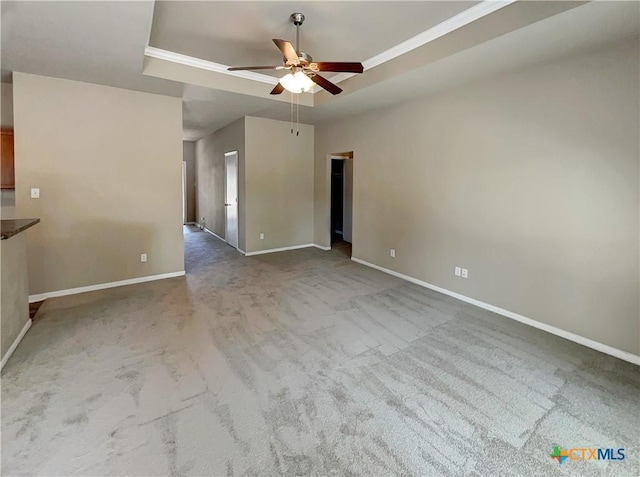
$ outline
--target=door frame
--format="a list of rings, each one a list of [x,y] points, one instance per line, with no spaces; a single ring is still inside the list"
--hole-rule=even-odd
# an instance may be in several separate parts
[[[239,155],[238,150],[235,150],[224,153],[224,191],[223,204],[226,203],[227,195],[227,157],[235,156],[236,168],[236,186],[237,196],[236,200],[237,216],[238,225],[237,223],[238,242],[235,246],[229,243],[228,237],[227,222],[227,207],[223,205],[224,209],[225,222],[224,220],[225,229],[224,238],[225,242],[238,250],[239,248],[239,220],[240,222],[239,213]]]
[[[327,153],[325,160],[325,201],[324,201],[327,212],[327,217],[322,228],[325,234],[324,241],[327,245],[322,247],[322,249],[329,250],[331,249],[331,183],[332,159],[353,159],[355,155],[355,151],[352,150],[347,152]],[[352,187],[353,189],[355,182],[355,161],[353,162]],[[352,201],[352,228],[353,226],[353,211],[355,207],[353,200]],[[353,245],[353,236],[352,238],[352,247]]]
[[[182,190],[183,212],[183,225],[186,225],[188,221],[188,195],[187,188],[188,190],[187,183],[187,163],[183,159],[182,164]]]

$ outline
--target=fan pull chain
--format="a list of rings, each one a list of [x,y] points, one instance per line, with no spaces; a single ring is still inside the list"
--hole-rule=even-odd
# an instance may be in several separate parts
[[[299,96],[301,95],[296,95],[296,136],[299,136]]]
[[[290,104],[291,108],[290,127],[290,133],[293,134],[293,105],[294,99],[293,93],[290,93]]]

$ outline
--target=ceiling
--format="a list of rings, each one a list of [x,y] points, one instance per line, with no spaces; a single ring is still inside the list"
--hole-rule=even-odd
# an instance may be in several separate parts
[[[486,12],[486,2],[163,2],[144,1],[130,2],[2,2],[2,81],[11,81],[11,71],[22,71],[183,98],[184,139],[195,140],[245,115],[289,120],[290,105],[286,96],[274,97],[268,94],[276,79],[265,74],[247,77],[228,76],[226,65],[259,64],[278,64],[282,59],[271,38],[295,39],[295,29],[287,18],[293,11],[302,11],[307,17],[301,32],[301,49],[320,61],[363,61],[366,73],[352,77],[334,76],[345,92],[334,97],[322,91],[301,95],[300,120],[314,124],[405,100],[518,67],[550,60],[572,51],[640,35],[640,4],[636,2],[504,2],[498,10]],[[152,51],[162,52],[162,58],[154,57]]]
[[[1,58],[2,82],[11,81],[11,71],[17,71],[101,84],[128,89],[180,97],[182,93],[182,84],[141,75],[145,47],[154,6],[154,1],[118,2],[65,2],[45,1],[39,2],[1,1]]]
[[[300,49],[309,54],[317,61],[362,61],[388,49],[469,8],[479,2],[400,2],[388,1],[366,2],[263,2],[247,1],[225,2],[164,2],[157,2],[154,12],[150,41],[151,46],[226,65],[277,65],[282,63],[282,56],[271,40],[277,37],[295,42],[295,26],[288,20],[291,13],[301,11],[306,17],[300,31]]]

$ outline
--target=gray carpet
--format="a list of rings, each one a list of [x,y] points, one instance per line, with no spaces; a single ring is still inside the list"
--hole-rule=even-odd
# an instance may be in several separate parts
[[[640,368],[352,262],[343,253],[309,249],[245,258],[207,233],[186,233],[188,276],[45,301],[35,323],[2,373],[2,475],[11,475],[467,475],[639,475]],[[549,455],[554,447],[625,447],[625,461],[554,462]]]

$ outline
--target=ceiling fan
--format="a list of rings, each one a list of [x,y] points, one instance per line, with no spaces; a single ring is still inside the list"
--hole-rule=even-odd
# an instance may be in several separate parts
[[[228,71],[251,70],[289,70],[288,74],[281,78],[270,94],[276,95],[282,93],[285,89],[293,93],[301,93],[310,90],[316,84],[335,95],[343,90],[330,81],[318,74],[318,72],[340,72],[363,73],[363,64],[356,62],[314,62],[311,56],[299,50],[299,30],[305,19],[303,13],[291,13],[290,19],[296,27],[296,48],[288,41],[280,39],[272,39],[283,55],[283,65],[271,66],[253,66],[229,67]]]

